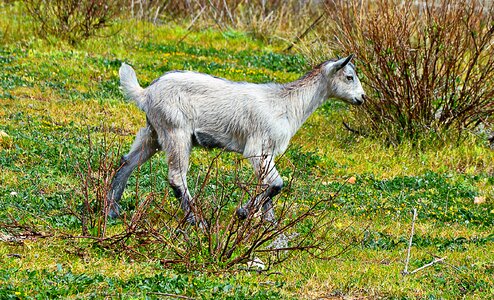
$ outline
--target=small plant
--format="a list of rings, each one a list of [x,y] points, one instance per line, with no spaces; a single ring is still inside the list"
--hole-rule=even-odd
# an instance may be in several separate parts
[[[76,217],[81,222],[82,236],[92,236],[101,238],[106,236],[107,218],[109,207],[106,196],[110,188],[110,184],[115,172],[114,162],[119,156],[119,147],[116,153],[110,150],[115,145],[115,141],[108,141],[108,128],[103,128],[104,133],[101,147],[96,147],[93,143],[89,129],[88,130],[88,155],[85,161],[80,164],[75,165],[75,172],[80,183],[80,187],[72,201],[67,208],[70,214]],[[82,203],[78,202],[82,200]]]
[[[413,138],[434,135],[443,140],[447,134],[450,139],[460,138],[465,130],[474,128],[491,117],[494,110],[494,47],[491,46],[494,41],[494,5],[480,1],[445,0],[437,1],[404,1],[388,0],[366,1],[349,1],[331,0],[326,7],[330,22],[325,33],[329,46],[341,53],[356,53],[362,75],[363,82],[373,89],[374,93],[364,109],[356,111],[355,120],[369,131],[384,135],[393,142],[398,142],[406,137]]]
[[[98,31],[112,24],[116,16],[120,13],[122,0],[112,0],[108,1],[92,0],[28,0],[23,2],[28,12],[37,22],[40,35],[44,37],[51,36],[55,36],[68,41],[69,43],[74,44],[97,34]]]

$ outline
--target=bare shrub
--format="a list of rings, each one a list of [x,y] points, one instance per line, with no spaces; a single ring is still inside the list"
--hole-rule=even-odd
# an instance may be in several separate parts
[[[122,0],[111,0],[107,1],[91,0],[28,0],[23,1],[28,13],[39,23],[39,33],[44,37],[51,36],[55,36],[74,44],[97,34],[98,31],[111,25],[118,14],[120,13]]]
[[[111,160],[115,161],[115,155],[110,151],[112,143],[106,143],[97,151],[93,150],[94,145],[89,141],[89,157],[76,168],[81,184],[79,202],[72,202],[67,210],[81,221],[82,235],[63,235],[70,238],[91,239],[99,246],[117,253],[124,253],[136,258],[155,259],[160,260],[163,265],[190,270],[216,271],[227,270],[244,263],[251,262],[256,258],[258,262],[262,260],[261,268],[268,269],[273,265],[285,261],[297,251],[307,252],[312,257],[320,259],[329,259],[338,256],[357,244],[364,230],[350,221],[343,228],[334,226],[336,215],[326,208],[332,204],[335,195],[318,196],[317,200],[312,200],[312,195],[316,194],[317,186],[312,187],[313,190],[301,192],[292,187],[294,179],[290,181],[282,198],[288,200],[278,200],[276,216],[278,222],[266,222],[255,211],[261,211],[262,202],[252,210],[245,220],[239,220],[235,211],[248,199],[260,195],[266,187],[254,176],[246,177],[246,173],[251,174],[250,170],[244,170],[246,163],[239,159],[230,170],[225,170],[221,163],[220,152],[207,168],[198,171],[195,186],[193,212],[197,219],[196,226],[188,223],[175,198],[167,193],[150,192],[144,197],[137,184],[135,191],[136,202],[134,211],[130,214],[124,213],[122,217],[123,226],[110,230],[106,230],[108,206],[104,196],[110,186],[111,170]],[[153,165],[149,163],[149,175],[154,175]],[[291,199],[300,199],[297,203]]]
[[[324,42],[339,53],[356,53],[364,83],[374,90],[374,95],[367,102],[365,109],[355,111],[355,119],[365,130],[384,135],[392,141],[398,142],[404,137],[414,137],[434,134],[443,139],[445,133],[454,138],[459,138],[465,130],[473,128],[491,116],[494,111],[494,22],[493,6],[491,1],[471,0],[409,1],[387,0],[364,1],[356,0],[327,0],[326,7],[329,23],[324,29]]]

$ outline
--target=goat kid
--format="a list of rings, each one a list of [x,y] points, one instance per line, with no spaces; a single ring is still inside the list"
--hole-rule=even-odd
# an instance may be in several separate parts
[[[192,146],[201,146],[207,148],[221,148],[243,154],[251,163],[258,178],[266,188],[263,193],[252,199],[237,210],[238,217],[243,220],[254,210],[262,206],[264,220],[275,222],[272,198],[282,190],[283,182],[274,164],[274,157],[287,149],[290,140],[308,117],[328,98],[336,98],[355,105],[361,105],[365,99],[365,94],[351,61],[353,54],[345,58],[323,62],[298,80],[285,84],[257,84],[242,82],[234,82],[204,74],[187,71],[178,71],[168,72],[143,89],[139,84],[134,70],[124,62],[119,70],[121,87],[127,97],[134,101],[147,115],[147,125],[139,130],[129,153],[122,157],[121,166],[114,177],[107,198],[110,207],[109,215],[116,218],[119,214],[118,203],[131,173],[139,165],[145,162],[159,150],[166,151],[168,164],[168,179],[175,195],[179,200],[188,222],[194,223],[193,200],[188,190],[186,178]]]

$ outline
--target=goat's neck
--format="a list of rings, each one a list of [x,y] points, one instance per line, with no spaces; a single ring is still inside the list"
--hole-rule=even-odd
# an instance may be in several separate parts
[[[324,75],[320,74],[317,77],[310,80],[302,79],[289,83],[284,86],[287,98],[287,111],[289,115],[289,119],[292,127],[295,133],[313,112],[324,103],[324,102],[330,95],[328,85],[322,77]]]

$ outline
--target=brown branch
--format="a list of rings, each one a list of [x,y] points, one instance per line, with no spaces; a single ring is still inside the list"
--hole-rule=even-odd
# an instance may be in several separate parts
[[[302,33],[298,35],[284,51],[286,52],[289,51],[302,39],[320,23],[325,15],[325,12],[324,12],[318,16]]]

